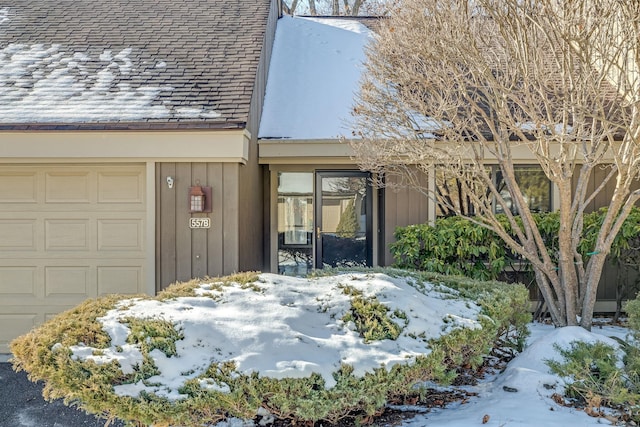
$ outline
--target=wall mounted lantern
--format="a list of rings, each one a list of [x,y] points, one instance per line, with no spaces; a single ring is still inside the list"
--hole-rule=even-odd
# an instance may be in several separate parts
[[[204,187],[199,185],[199,181],[196,185],[189,188],[189,207],[190,213],[196,213],[211,212],[212,201],[211,200],[211,187]]]

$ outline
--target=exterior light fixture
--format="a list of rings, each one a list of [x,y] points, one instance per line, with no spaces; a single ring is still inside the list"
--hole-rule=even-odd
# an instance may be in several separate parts
[[[208,213],[212,212],[212,188],[208,186],[201,186],[199,181],[196,181],[196,185],[189,187],[188,199],[189,213]]]
[[[206,196],[202,189],[202,186],[197,185],[190,187],[189,192],[189,198],[190,212],[193,213],[204,212]]]

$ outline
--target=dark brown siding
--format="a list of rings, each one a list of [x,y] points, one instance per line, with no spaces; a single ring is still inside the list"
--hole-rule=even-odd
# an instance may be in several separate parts
[[[156,260],[156,286],[159,291],[175,281],[185,281],[195,277],[218,276],[232,273],[239,270],[238,255],[238,173],[239,165],[231,163],[157,163],[156,168],[157,184],[156,193]],[[188,195],[189,187],[196,184],[197,180],[201,186],[212,186],[212,213],[191,215],[188,208]],[[211,229],[189,229],[189,220],[191,216],[209,217],[211,221]],[[166,180],[169,175],[175,180],[173,188],[169,189]]]
[[[389,249],[389,244],[395,241],[394,234],[395,228],[413,224],[419,224],[428,222],[428,215],[429,201],[427,196],[411,188],[402,188],[398,189],[390,188],[386,188],[384,196],[384,245],[385,249],[383,259],[384,265],[391,265],[394,261]],[[422,175],[421,185],[426,188],[428,184],[426,175]]]
[[[263,269],[266,258],[264,248],[264,211],[263,171],[258,162],[257,137],[276,25],[279,14],[279,1],[272,1],[264,38],[255,47],[262,50],[253,89],[248,120],[246,128],[250,135],[248,161],[245,165],[228,163],[162,163],[157,165],[157,232],[156,239],[158,264],[156,268],[157,288],[161,289],[176,281],[184,281],[194,277],[217,276],[239,271]],[[189,185],[194,185],[197,179],[201,185],[212,186],[213,212],[207,215],[211,220],[210,230],[189,229],[188,222],[190,215],[187,208],[187,194]],[[165,177],[169,175],[175,178],[174,190],[168,190]]]
[[[276,26],[279,13],[277,1],[272,1],[271,7],[255,82],[251,102],[251,106],[247,128],[251,136],[249,144],[249,159],[246,165],[241,166],[239,170],[239,229],[239,266],[240,271],[255,270],[263,270],[267,262],[267,258],[264,245],[266,231],[264,217],[264,204],[263,168],[258,163],[258,153],[257,138],[265,92],[268,72]]]
[[[624,270],[619,272],[619,269],[611,263],[607,263],[602,273],[597,294],[597,299],[599,302],[606,301],[615,301],[616,297],[616,288],[619,282],[626,279],[629,283],[633,283],[636,277],[635,273]],[[587,213],[609,205],[610,197],[615,187],[615,179],[612,179],[605,187],[595,198],[589,206]],[[590,178],[588,188],[588,194],[594,191],[603,181],[609,172],[609,169],[603,168],[596,168]],[[574,174],[573,188],[577,185],[577,177],[580,169],[578,165]],[[640,187],[640,182],[636,182],[631,189],[632,191]]]

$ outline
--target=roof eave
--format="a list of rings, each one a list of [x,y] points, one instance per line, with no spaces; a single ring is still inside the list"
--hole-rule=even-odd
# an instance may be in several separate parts
[[[0,131],[72,131],[76,130],[81,131],[130,131],[143,130],[147,131],[152,130],[225,130],[246,129],[246,121],[209,122],[203,121],[176,121],[174,122],[85,122],[70,123],[58,122],[36,123],[0,123]]]

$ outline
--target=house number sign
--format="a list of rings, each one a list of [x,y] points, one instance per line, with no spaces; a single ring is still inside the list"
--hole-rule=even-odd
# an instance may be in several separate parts
[[[192,229],[209,229],[211,226],[210,218],[190,218],[189,221],[189,227]]]

